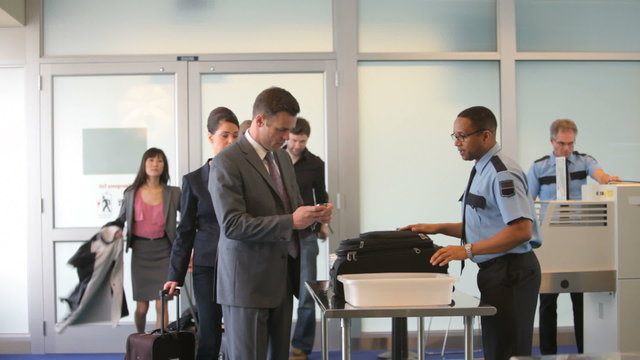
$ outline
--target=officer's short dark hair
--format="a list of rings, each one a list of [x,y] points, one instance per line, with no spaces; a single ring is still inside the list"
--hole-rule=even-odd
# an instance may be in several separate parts
[[[253,115],[254,119],[258,114],[264,114],[264,116],[268,118],[275,115],[280,112],[284,111],[290,115],[295,116],[300,112],[300,108],[298,102],[292,94],[286,90],[278,87],[271,87],[264,90],[256,97],[253,107]]]
[[[483,106],[474,106],[464,110],[458,114],[458,117],[462,117],[470,119],[473,126],[476,131],[482,129],[490,130],[491,132],[495,134],[497,129],[497,121],[495,116],[491,110]]]
[[[297,135],[305,135],[310,138],[310,126],[309,122],[305,119],[301,117],[297,118],[296,126],[291,131],[292,134]]]

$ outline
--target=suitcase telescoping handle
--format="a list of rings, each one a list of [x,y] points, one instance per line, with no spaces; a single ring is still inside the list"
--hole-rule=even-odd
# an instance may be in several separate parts
[[[165,303],[165,299],[168,294],[169,290],[167,289],[160,290],[161,304],[161,324],[160,333],[163,334],[165,333],[165,328],[168,332],[167,326],[169,325],[164,323]],[[175,290],[176,304],[177,323],[176,321],[177,331],[181,330],[180,329],[180,311],[179,302],[180,288],[176,286]]]

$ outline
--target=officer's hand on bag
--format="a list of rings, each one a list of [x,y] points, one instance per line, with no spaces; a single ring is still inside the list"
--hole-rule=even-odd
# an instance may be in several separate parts
[[[429,234],[434,234],[438,233],[438,231],[435,224],[411,224],[413,225],[408,225],[397,229],[397,230],[402,231],[408,231],[419,232]]]
[[[463,246],[457,246],[451,245],[440,249],[431,257],[430,262],[433,265],[446,266],[451,260],[463,260],[467,258],[466,252]]]

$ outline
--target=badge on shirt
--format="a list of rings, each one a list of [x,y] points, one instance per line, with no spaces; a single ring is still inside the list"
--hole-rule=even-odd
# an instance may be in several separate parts
[[[512,180],[504,180],[499,182],[500,190],[502,198],[503,197],[510,197],[515,195],[515,190],[514,181]]]

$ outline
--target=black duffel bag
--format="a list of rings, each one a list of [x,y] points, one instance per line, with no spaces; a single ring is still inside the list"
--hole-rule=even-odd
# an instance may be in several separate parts
[[[374,231],[360,234],[358,238],[343,240],[336,251],[337,257],[330,270],[330,285],[333,290],[333,301],[340,303],[344,301],[344,292],[342,283],[337,280],[338,275],[349,274],[399,272],[410,272],[447,273],[449,266],[432,265],[429,260],[440,247],[434,244],[432,240],[426,234],[408,231]]]

